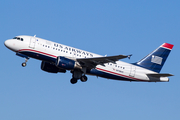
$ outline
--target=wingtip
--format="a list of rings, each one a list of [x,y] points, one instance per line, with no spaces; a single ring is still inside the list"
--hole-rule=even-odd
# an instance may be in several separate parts
[[[129,60],[130,59],[132,55],[133,54],[129,55],[128,56]]]

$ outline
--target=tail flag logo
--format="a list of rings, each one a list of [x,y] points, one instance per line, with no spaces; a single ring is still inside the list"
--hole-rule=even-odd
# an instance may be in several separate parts
[[[152,55],[151,62],[154,63],[161,65],[163,58],[158,56]]]

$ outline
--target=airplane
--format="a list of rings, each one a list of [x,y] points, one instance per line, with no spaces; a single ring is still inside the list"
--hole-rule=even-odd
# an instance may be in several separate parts
[[[54,42],[47,40],[34,36],[21,35],[13,38],[14,39],[9,39],[4,42],[4,45],[9,49],[15,52],[17,56],[25,58],[25,62],[22,63],[22,66],[25,67],[29,58],[34,58],[42,61],[41,64],[41,69],[46,72],[53,73],[66,73],[66,71],[70,71],[72,74],[72,79],[69,81],[73,84],[77,83],[78,79],[85,83],[88,79],[86,75],[91,75],[105,78],[109,79],[126,81],[153,82],[169,82],[169,76],[173,76],[172,74],[164,73],[160,73],[161,70],[166,60],[174,45],[168,43],[164,43],[152,52],[146,56],[142,59],[135,63],[127,63],[119,60],[121,59],[128,58],[132,55],[126,55],[104,56],[100,55],[72,47]]]

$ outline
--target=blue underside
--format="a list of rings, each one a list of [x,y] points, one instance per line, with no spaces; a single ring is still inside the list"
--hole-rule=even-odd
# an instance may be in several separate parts
[[[117,80],[121,80],[130,81],[134,81],[131,79],[127,78],[120,76],[119,76],[112,74],[101,71],[100,71],[96,69],[92,69],[89,71],[87,71],[87,73],[98,76],[105,78],[107,78]]]
[[[44,61],[48,62],[52,62],[55,63],[56,61],[56,59],[52,57],[47,56],[42,54],[32,52],[26,51],[25,51],[21,52],[21,53],[30,57],[33,58]]]
[[[97,70],[98,69],[90,69],[92,70],[87,70],[87,74],[95,75],[98,76],[110,79],[121,80],[130,81],[134,81],[131,79],[119,76],[112,74]],[[56,58],[51,57],[41,54],[28,51],[22,51],[24,52],[20,52],[20,53],[30,57],[33,58],[44,61],[52,63],[52,62],[54,63],[56,62]]]

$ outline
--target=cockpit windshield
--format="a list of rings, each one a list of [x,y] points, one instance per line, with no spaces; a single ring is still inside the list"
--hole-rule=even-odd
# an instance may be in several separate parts
[[[18,40],[23,41],[23,38],[18,37],[14,37],[13,39],[17,39]]]

